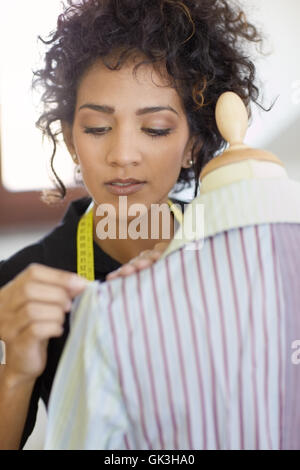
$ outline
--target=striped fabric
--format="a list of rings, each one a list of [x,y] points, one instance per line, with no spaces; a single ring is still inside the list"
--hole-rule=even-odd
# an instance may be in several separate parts
[[[223,231],[212,236],[182,246],[147,269],[125,278],[119,278],[106,283],[93,282],[76,301],[72,313],[72,330],[61,359],[50,399],[45,449],[300,449],[300,346],[300,311],[300,222],[295,214],[295,223],[280,222],[250,225]],[[293,192],[282,197],[296,207]]]

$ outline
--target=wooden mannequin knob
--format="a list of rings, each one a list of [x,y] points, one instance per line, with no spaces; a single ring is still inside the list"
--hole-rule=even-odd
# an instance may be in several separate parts
[[[269,152],[249,147],[243,143],[248,127],[248,115],[246,107],[243,101],[236,93],[230,92],[225,92],[218,99],[216,107],[216,121],[218,129],[223,138],[230,144],[229,148],[221,155],[211,160],[203,169],[200,175],[201,182],[207,174],[223,166],[251,159],[272,162],[284,166],[283,164],[276,156]]]
[[[248,128],[248,116],[246,108],[241,98],[236,94],[232,92],[227,92],[222,94],[217,103],[216,108],[216,120],[218,128],[222,136],[231,146],[243,144],[244,139]]]

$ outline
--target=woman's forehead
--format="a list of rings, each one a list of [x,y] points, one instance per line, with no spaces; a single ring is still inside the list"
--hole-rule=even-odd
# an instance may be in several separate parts
[[[91,66],[87,68],[82,77],[81,82],[92,81],[90,80],[106,81],[106,79],[128,81],[132,82],[135,81],[141,85],[150,85],[154,86],[156,85],[167,88],[170,84],[170,79],[163,64],[142,64],[143,56],[138,59],[134,57],[129,59],[124,63],[121,66],[119,70],[111,70],[105,63],[104,59],[100,58],[95,60]],[[110,59],[109,64],[111,67],[117,63]]]
[[[154,100],[161,99],[170,101],[175,105],[180,106],[180,99],[177,92],[157,69],[151,64],[143,64],[134,72],[134,68],[137,63],[132,61],[124,63],[119,70],[111,70],[104,64],[102,59],[98,59],[84,74],[78,88],[78,101],[80,101],[99,97],[100,98],[104,97],[117,99],[118,96],[128,96],[128,99],[132,97],[136,99],[143,96],[147,100],[149,96]]]

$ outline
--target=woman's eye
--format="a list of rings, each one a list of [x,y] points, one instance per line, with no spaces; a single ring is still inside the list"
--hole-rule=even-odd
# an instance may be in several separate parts
[[[152,138],[155,138],[169,135],[171,131],[171,129],[151,129],[147,128],[149,129],[142,129],[145,130],[149,133]]]
[[[108,129],[109,128],[85,128],[83,133],[90,134],[98,136],[96,135],[102,135],[104,131]]]
[[[158,129],[144,128],[141,130],[145,131],[153,138],[161,137],[169,135],[171,131],[171,129]],[[97,136],[103,135],[105,131],[111,129],[109,128],[86,128],[88,127],[84,128],[84,133],[89,134],[91,134]]]

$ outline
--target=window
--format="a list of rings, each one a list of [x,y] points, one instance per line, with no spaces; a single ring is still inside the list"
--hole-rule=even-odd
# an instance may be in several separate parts
[[[69,196],[58,211],[54,208],[50,208],[40,201],[40,191],[45,188],[53,188],[50,176],[49,163],[52,151],[52,144],[46,139],[42,144],[42,133],[34,126],[41,110],[38,101],[39,97],[31,92],[32,71],[40,67],[45,46],[37,38],[39,34],[44,38],[54,29],[58,15],[62,10],[62,2],[58,0],[45,1],[35,0],[16,0],[12,2],[0,2],[0,56],[1,60],[0,91],[1,118],[0,123],[1,138],[0,199],[0,220],[2,224],[7,223],[35,220],[48,220],[54,217],[64,209]],[[67,188],[74,186],[73,164],[64,145],[58,146],[55,161],[55,169]],[[71,199],[76,198],[78,194],[82,194],[84,188],[75,188]]]

